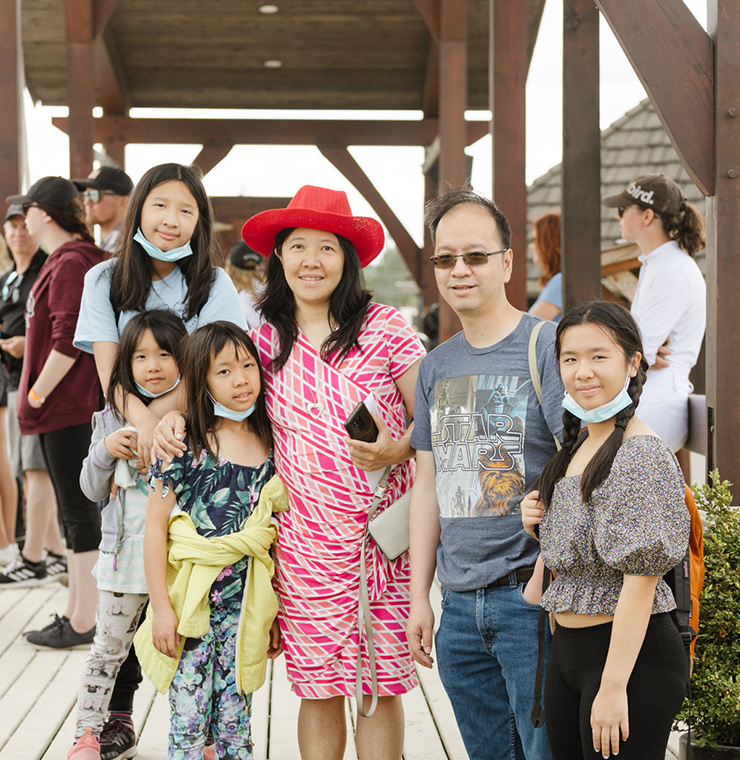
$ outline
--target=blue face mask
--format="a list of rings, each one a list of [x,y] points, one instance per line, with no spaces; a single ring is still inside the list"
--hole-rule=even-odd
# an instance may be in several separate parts
[[[177,261],[193,254],[189,241],[184,245],[167,251],[163,251],[155,245],[146,239],[140,228],[135,234],[133,239],[141,245],[149,256],[158,260],[170,263],[178,262]]]
[[[214,399],[210,392],[207,392],[213,404],[214,415],[237,422],[241,422],[248,418],[254,411],[256,407],[256,402],[249,408],[241,412],[230,409],[226,407]]]
[[[562,402],[562,407],[569,412],[578,418],[588,423],[600,423],[615,417],[619,412],[630,406],[633,402],[627,391],[627,388],[631,379],[628,372],[624,387],[616,397],[610,401],[594,409],[589,410],[585,409],[581,406],[566,392]]]
[[[159,393],[155,394],[143,387],[137,382],[135,382],[135,385],[140,394],[151,399],[155,399],[161,397],[175,388],[179,385],[181,378],[179,374],[175,382],[171,387],[166,390]]]

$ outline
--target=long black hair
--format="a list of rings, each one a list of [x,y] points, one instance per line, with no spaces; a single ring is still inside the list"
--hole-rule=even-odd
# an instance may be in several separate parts
[[[199,328],[186,340],[183,361],[181,369],[186,392],[187,404],[186,422],[189,440],[194,455],[197,459],[204,449],[216,460],[218,452],[211,447],[211,441],[218,438],[214,435],[218,422],[208,390],[207,377],[212,361],[228,344],[233,346],[235,354],[241,349],[246,350],[254,360],[259,370],[260,390],[256,400],[256,408],[248,419],[248,425],[268,450],[273,444],[270,424],[266,409],[264,375],[257,350],[246,331],[233,323],[225,321],[215,321]]]
[[[336,327],[323,343],[321,349],[321,356],[324,361],[342,362],[354,347],[361,351],[358,338],[372,295],[365,287],[360,263],[352,243],[342,236],[333,233],[337,238],[344,255],[344,263],[341,279],[330,297],[329,310],[330,320]],[[282,262],[278,255],[285,240],[295,228],[285,228],[276,237],[275,246],[267,262],[266,286],[258,304],[264,318],[276,328],[280,341],[280,353],[270,361],[269,369],[274,372],[280,370],[287,362],[298,334],[298,328],[295,318],[295,298],[286,280]]]
[[[146,303],[152,284],[154,269],[151,259],[140,244],[132,239],[141,225],[141,213],[145,200],[155,187],[169,181],[179,181],[184,183],[195,199],[199,215],[190,243],[193,254],[175,262],[183,273],[187,286],[187,302],[184,319],[188,320],[196,316],[207,302],[214,279],[217,254],[212,236],[213,216],[211,203],[196,167],[167,163],[148,169],[131,193],[116,253],[117,257],[111,277],[110,300],[116,314],[127,310],[141,311],[146,308]]]
[[[630,312],[619,304],[601,301],[593,301],[578,305],[566,311],[556,331],[556,355],[559,361],[564,333],[572,327],[585,324],[592,324],[601,327],[623,351],[627,361],[638,352],[642,355],[643,349],[639,329]],[[584,503],[589,501],[595,489],[605,481],[610,472],[613,461],[623,441],[626,426],[635,414],[646,377],[648,367],[646,359],[642,356],[636,375],[631,378],[627,390],[633,403],[616,415],[614,430],[588,463],[581,477],[581,492]],[[580,442],[582,421],[566,410],[563,415],[563,437],[562,448],[547,464],[534,485],[546,507],[550,504],[555,483],[565,475],[568,465]]]
[[[76,199],[70,207],[64,208],[41,202],[36,204],[44,213],[48,214],[55,223],[60,227],[71,234],[79,236],[81,239],[94,244],[94,239],[84,221],[84,209]]]
[[[187,332],[180,318],[168,310],[147,310],[135,315],[126,325],[121,334],[116,358],[113,365],[107,390],[107,402],[118,419],[124,421],[123,410],[118,408],[115,400],[116,390],[121,387],[124,406],[128,395],[136,396],[147,406],[152,399],[141,394],[136,386],[132,370],[132,358],[145,331],[150,330],[158,346],[172,355],[179,369],[181,365],[182,344]]]

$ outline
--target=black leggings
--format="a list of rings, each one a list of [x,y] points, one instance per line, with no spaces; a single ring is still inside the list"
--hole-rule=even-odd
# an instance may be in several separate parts
[[[590,721],[591,706],[598,691],[610,641],[612,624],[608,623],[586,628],[556,628],[545,683],[545,708],[547,732],[554,760],[594,760],[601,756],[594,751]],[[676,627],[669,613],[651,615],[645,638],[627,687],[629,715],[629,738],[619,745],[619,760],[664,760],[672,723],[684,699],[688,677],[687,656]]]
[[[87,423],[39,435],[43,454],[56,495],[60,518],[68,548],[77,553],[97,550],[101,539],[101,524],[100,511],[96,503],[87,499],[80,489],[79,481],[82,463],[88,452],[91,436],[91,425]]]

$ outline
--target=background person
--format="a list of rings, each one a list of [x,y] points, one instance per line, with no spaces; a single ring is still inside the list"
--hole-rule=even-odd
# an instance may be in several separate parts
[[[100,226],[100,247],[109,252],[116,251],[129,197],[134,185],[130,177],[121,168],[104,166],[91,172],[87,179],[79,179],[73,180],[76,187],[82,192],[86,223],[91,229],[95,225]]]
[[[674,717],[682,704],[687,684],[686,652],[670,613],[676,606],[671,591],[661,576],[681,561],[688,545],[690,518],[686,508],[683,477],[675,457],[665,443],[635,415],[647,370],[637,325],[626,309],[614,303],[590,302],[568,310],[557,331],[556,350],[565,390],[563,448],[548,464],[522,506],[522,522],[530,534],[540,521],[541,557],[557,575],[542,598],[542,604],[557,620],[545,685],[546,728],[555,760],[617,756],[626,760],[663,760]],[[581,423],[587,422],[587,433],[581,434]]]
[[[542,289],[539,296],[529,310],[530,314],[558,323],[561,317],[562,309],[561,237],[561,216],[560,211],[546,213],[533,221],[533,241],[534,259],[543,272],[538,282]]]
[[[97,505],[86,498],[79,488],[79,475],[91,434],[90,419],[99,406],[100,388],[92,359],[74,348],[72,343],[85,273],[102,259],[103,251],[95,246],[83,220],[76,187],[68,180],[58,177],[46,177],[33,184],[26,194],[9,198],[7,202],[23,205],[27,230],[45,246],[49,254],[32,288],[26,303],[26,344],[18,398],[18,416],[21,432],[39,434],[42,451],[55,490],[68,550],[69,593],[64,617],[45,629],[26,633],[26,640],[37,648],[63,649],[88,646],[93,639],[96,607],[95,580],[91,573],[97,558],[100,535],[100,515]]]
[[[661,173],[637,177],[621,193],[601,200],[606,207],[616,208],[622,238],[639,246],[642,265],[631,311],[639,327],[649,369],[641,401],[641,418],[675,451],[681,449],[688,436],[688,397],[693,389],[689,375],[699,356],[706,325],[706,284],[693,256],[705,246],[703,219],[697,210],[686,202],[683,192],[676,182]]]
[[[264,258],[247,246],[242,240],[231,246],[229,256],[226,262],[225,269],[231,278],[237,290],[248,328],[250,330],[263,322],[262,318],[257,306],[260,297],[264,290],[265,276]]]
[[[45,464],[38,434],[21,435],[17,414],[17,398],[25,348],[25,306],[28,295],[47,257],[36,238],[29,233],[25,225],[22,205],[12,205],[7,209],[3,230],[14,266],[0,278],[0,323],[2,331],[0,346],[8,372],[8,406],[7,427],[13,480],[22,479],[25,502],[25,539],[21,558],[17,555],[17,547],[13,546],[16,561],[5,567],[0,583],[11,583],[15,587],[34,584],[50,578],[66,575],[65,547],[60,534],[54,489]],[[8,535],[15,536],[15,508],[6,514]],[[45,576],[36,571],[44,557],[45,548]]]

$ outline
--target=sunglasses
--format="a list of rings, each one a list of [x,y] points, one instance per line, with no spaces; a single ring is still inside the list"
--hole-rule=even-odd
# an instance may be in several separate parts
[[[508,248],[492,252],[472,252],[461,254],[441,254],[430,257],[430,260],[437,269],[451,269],[455,266],[457,258],[462,258],[464,264],[469,267],[481,266],[486,264],[490,256],[501,254],[509,250]]]
[[[116,195],[116,193],[109,191],[103,191],[96,189],[86,189],[83,193],[83,198],[88,201],[92,203],[96,203],[100,202],[101,198],[106,195],[111,196]]]
[[[37,203],[33,202],[27,202],[22,205],[22,209],[24,216],[25,216],[30,208],[34,207],[38,208],[39,207]]]
[[[13,271],[7,278],[2,289],[2,300],[5,302],[17,303],[20,297],[20,287],[23,281],[24,274],[19,275],[17,271]]]

